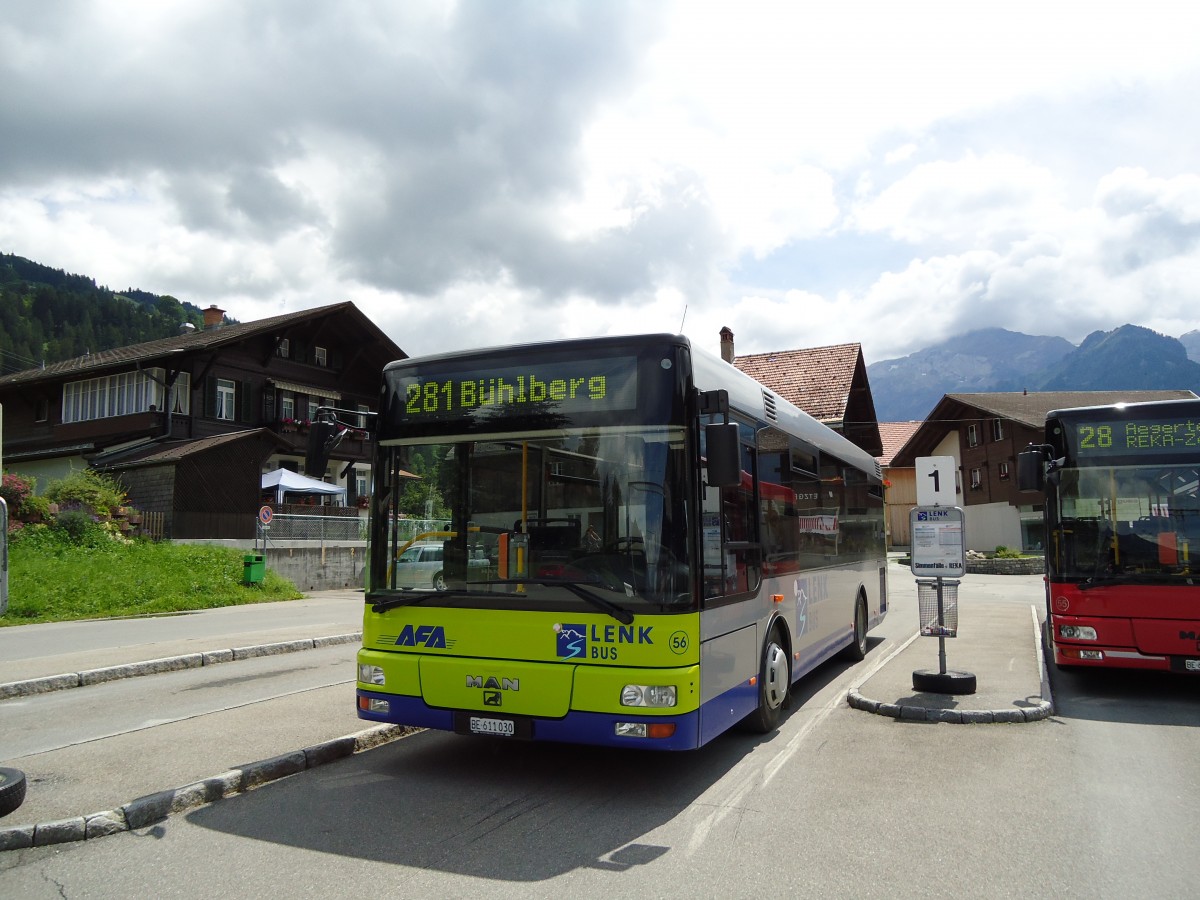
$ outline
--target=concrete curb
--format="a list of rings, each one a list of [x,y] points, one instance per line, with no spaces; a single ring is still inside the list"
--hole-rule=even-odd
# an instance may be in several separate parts
[[[381,725],[347,736],[328,741],[297,751],[246,765],[191,784],[137,798],[115,809],[39,824],[0,830],[0,851],[24,849],[93,839],[115,833],[147,827],[172,815],[251,790],[268,783],[404,737],[419,730],[408,726]]]
[[[1000,722],[1016,723],[1034,721],[1047,718],[1053,714],[1053,705],[1044,699],[1027,706],[1016,706],[1007,709],[987,710],[966,710],[935,708],[887,703],[865,698],[855,689],[851,689],[847,696],[848,703],[853,708],[906,721],[920,721],[968,724],[984,724]]]
[[[120,679],[181,670],[252,658],[314,649],[334,645],[361,641],[362,634],[358,633],[347,634],[193,653],[140,662],[0,684],[0,700],[98,684]]]

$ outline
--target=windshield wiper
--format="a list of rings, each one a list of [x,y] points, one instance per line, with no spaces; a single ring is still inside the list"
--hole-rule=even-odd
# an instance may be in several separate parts
[[[380,613],[390,609],[419,604],[432,597],[444,595],[446,591],[421,591],[414,590],[373,602],[371,607],[373,612]]]
[[[1181,582],[1191,584],[1195,576],[1190,573],[1132,572],[1126,572],[1090,577],[1078,584],[1078,589],[1084,591],[1099,587],[1111,586],[1121,584],[1139,583],[1143,584],[1152,583],[1164,583]]]
[[[496,579],[472,583],[483,585],[505,584],[510,585],[536,584],[562,587],[624,624],[633,624],[634,613],[589,590],[578,582],[554,579]],[[489,592],[452,588],[444,591],[424,590],[415,590],[376,601],[371,606],[372,612],[379,613],[392,609],[418,604],[430,599],[446,600],[453,597],[474,596],[495,597]],[[622,590],[610,585],[603,586],[615,592]]]
[[[550,585],[555,585],[563,587],[582,599],[605,612],[624,625],[632,624],[634,620],[634,614],[626,609],[589,590],[578,582],[551,580],[540,580],[535,583]],[[618,590],[610,586],[605,586],[612,590]]]

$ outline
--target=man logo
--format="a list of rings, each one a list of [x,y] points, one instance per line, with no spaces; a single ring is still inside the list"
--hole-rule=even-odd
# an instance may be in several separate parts
[[[500,692],[488,691],[483,694],[483,705],[498,707],[502,705]]]

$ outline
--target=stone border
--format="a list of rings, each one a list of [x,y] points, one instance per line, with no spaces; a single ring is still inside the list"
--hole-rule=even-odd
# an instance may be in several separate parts
[[[268,783],[404,737],[421,729],[398,725],[380,725],[367,730],[244,766],[185,786],[140,797],[114,809],[51,822],[0,830],[0,851],[24,849],[93,839],[111,834],[147,827],[172,815],[251,790]]]
[[[866,698],[856,689],[851,689],[846,696],[850,706],[857,709],[906,721],[920,721],[974,724],[985,724],[1002,722],[1019,723],[1041,720],[1053,715],[1053,705],[1044,699],[1027,706],[1016,706],[1010,709],[998,710],[955,710],[880,702]]]
[[[966,562],[966,573],[971,574],[1018,575],[1035,575],[1044,573],[1045,561],[1043,555],[1033,557],[1007,558],[975,558],[967,557]]]

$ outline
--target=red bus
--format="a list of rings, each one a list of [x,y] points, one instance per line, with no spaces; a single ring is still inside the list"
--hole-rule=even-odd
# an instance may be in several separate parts
[[[1200,674],[1200,399],[1064,409],[1048,412],[1044,446],[1031,445],[1017,460],[1020,488],[1043,491],[1046,549],[1047,631],[1054,662],[1060,667],[1136,668]]]

